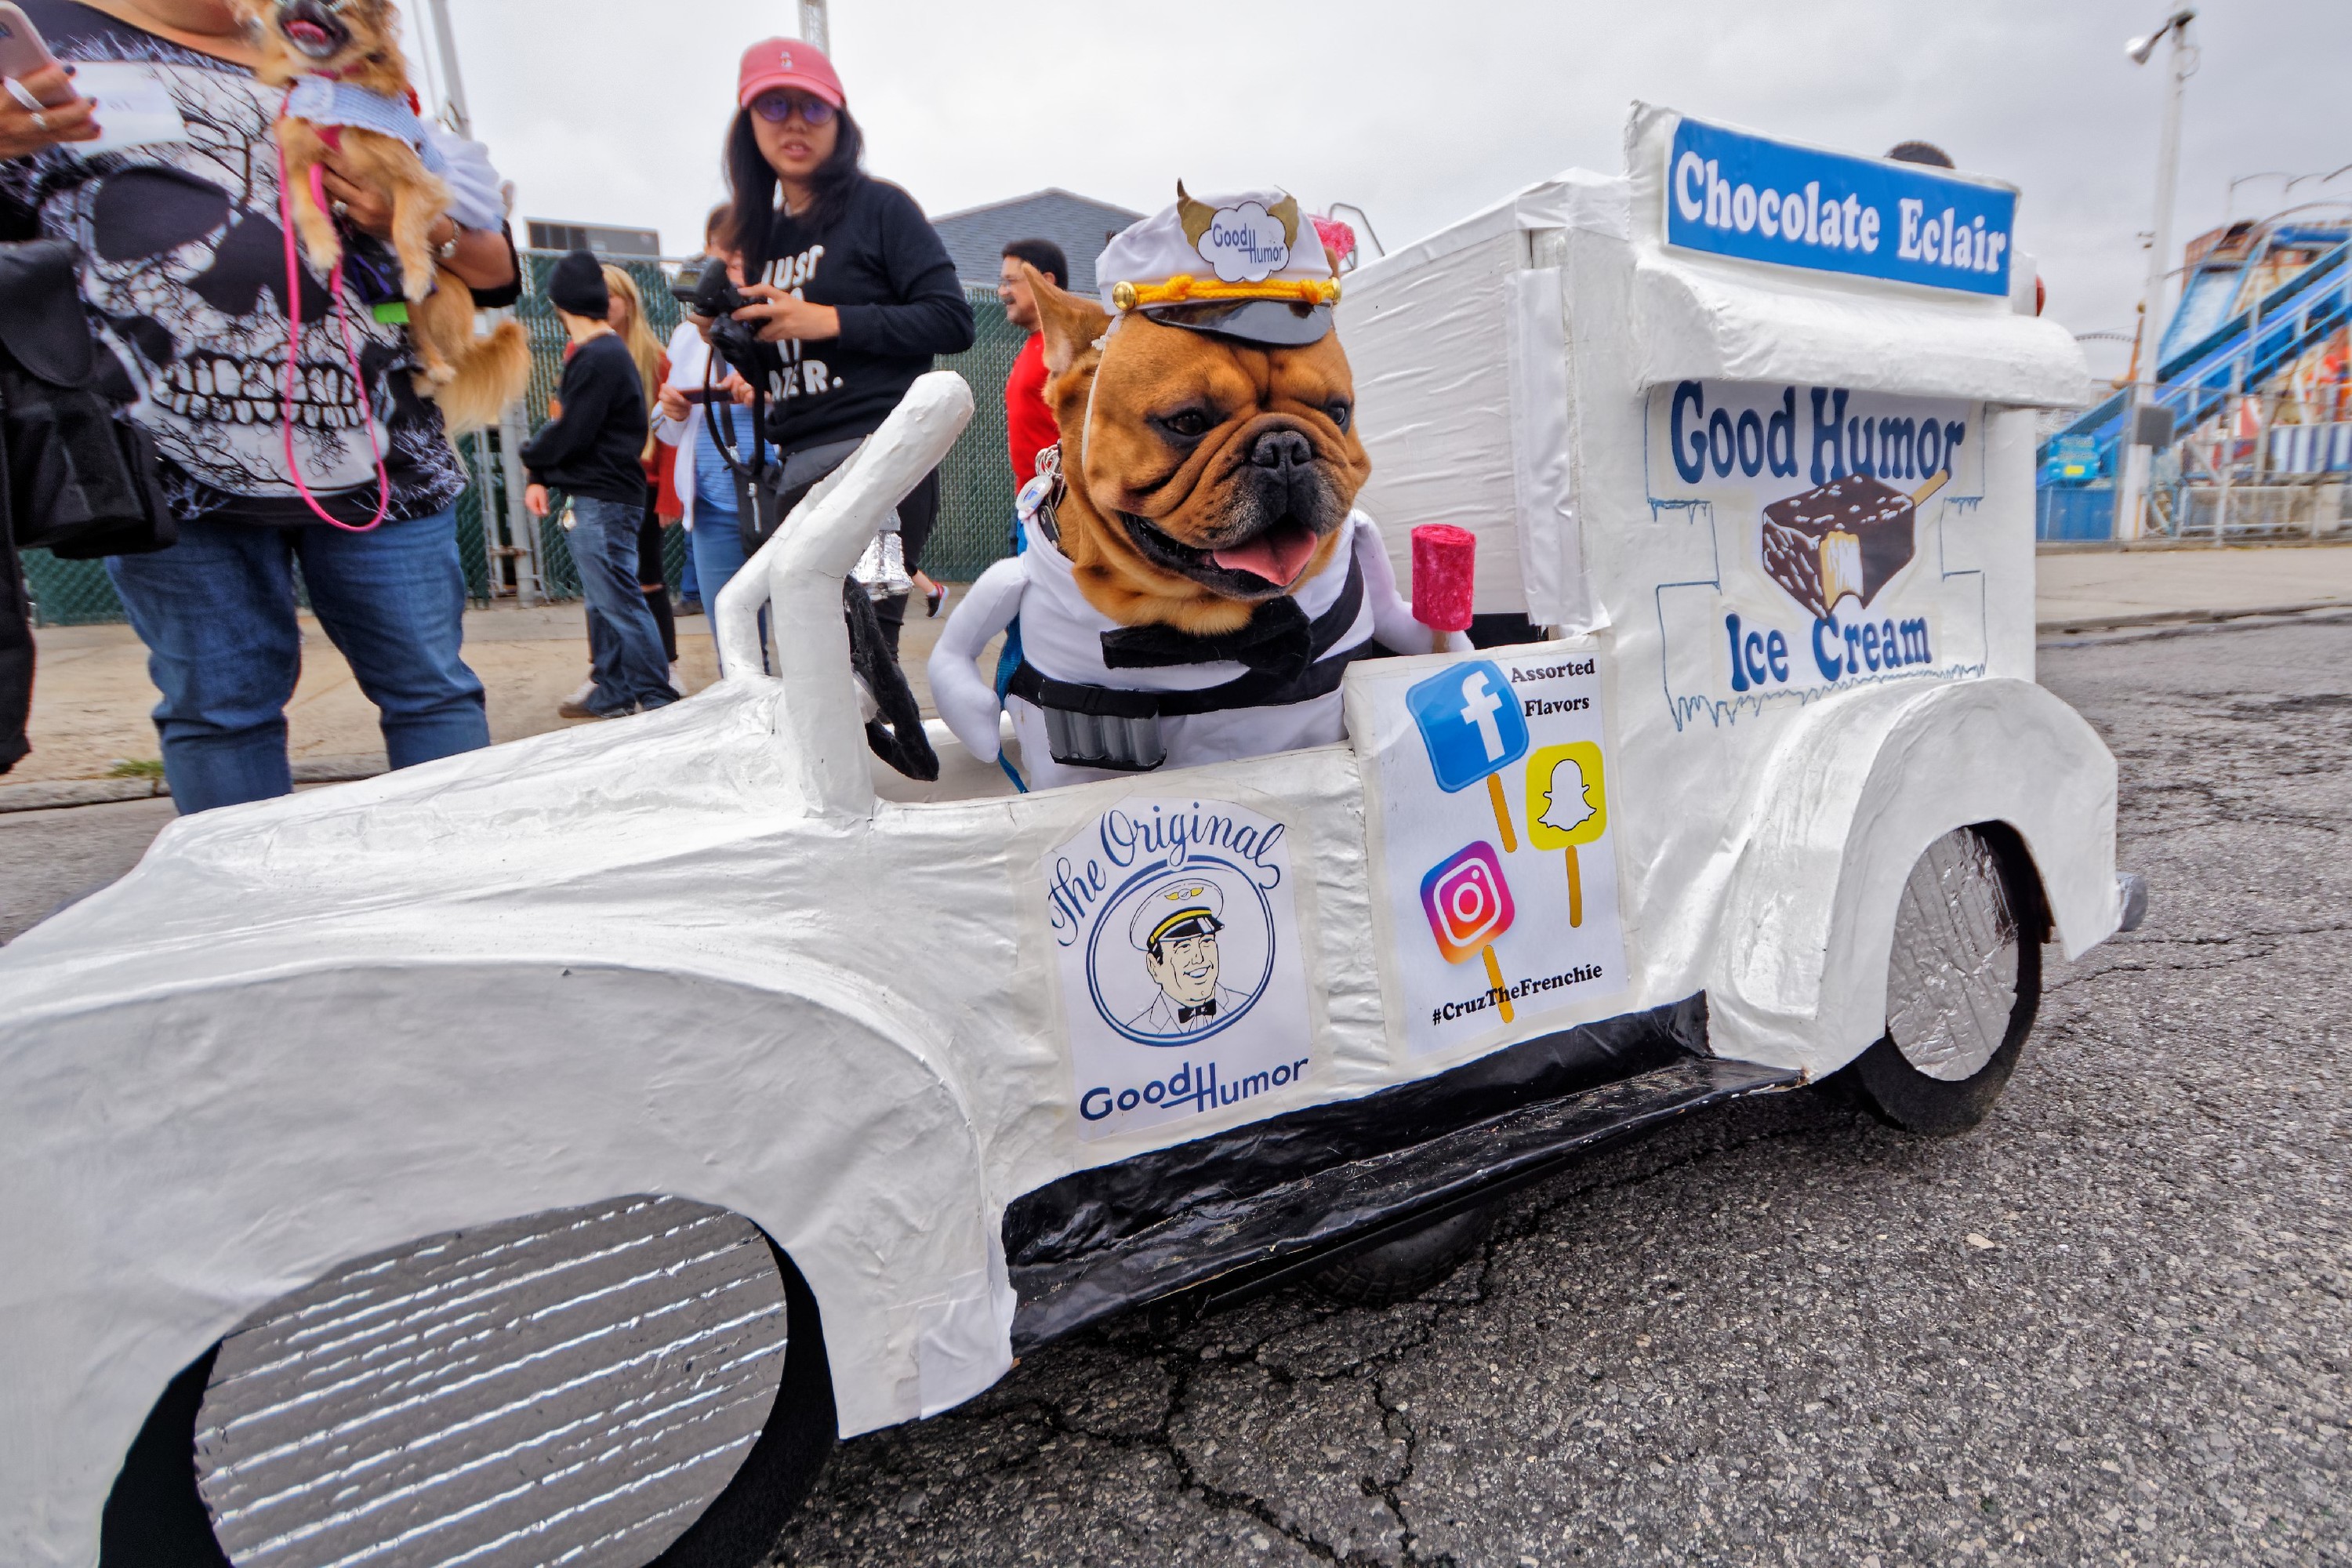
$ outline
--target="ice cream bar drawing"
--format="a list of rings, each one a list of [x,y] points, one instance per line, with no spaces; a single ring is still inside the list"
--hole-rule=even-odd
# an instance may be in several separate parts
[[[1917,507],[1944,486],[1949,474],[1939,474],[1920,490],[1908,494],[1873,476],[1853,474],[1769,505],[1763,510],[1763,561],[1766,573],[1817,616],[1826,618],[1842,599],[1853,595],[1864,606],[1915,557]]]
[[[1448,635],[1468,630],[1474,616],[1476,537],[1467,531],[1452,525],[1430,524],[1412,530],[1412,612],[1416,620],[1433,630],[1434,651],[1446,651]]]
[[[1489,844],[1476,841],[1427,873],[1421,889],[1424,910],[1440,951],[1449,963],[1459,964],[1475,955],[1482,957],[1499,1015],[1505,1024],[1514,1021],[1515,1014],[1493,944],[1510,930],[1516,919],[1516,905],[1497,852]]]
[[[1583,900],[1579,848],[1598,843],[1607,831],[1605,763],[1598,743],[1576,742],[1544,748],[1534,754],[1528,771],[1528,839],[1536,850],[1564,850],[1570,898],[1570,926],[1580,929],[1583,917]]]

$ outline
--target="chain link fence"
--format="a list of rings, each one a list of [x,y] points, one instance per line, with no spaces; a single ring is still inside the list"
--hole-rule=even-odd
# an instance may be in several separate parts
[[[973,349],[939,362],[971,383],[977,405],[973,421],[941,468],[941,517],[921,564],[937,580],[968,582],[1008,552],[1013,497],[1002,390],[1026,336],[1009,323],[992,289],[967,289],[979,328]],[[463,437],[457,446],[472,481],[457,502],[458,543],[469,595],[478,605],[515,595],[510,516],[499,431]],[[37,626],[58,626],[123,622],[128,617],[101,563],[60,561],[43,550],[22,553]],[[525,397],[526,428],[538,430],[560,383],[566,335],[546,297],[546,281],[558,256],[524,253],[525,294],[515,311],[530,335],[534,372]],[[563,527],[553,517],[537,523],[542,591],[551,600],[578,600],[581,584]],[[638,284],[650,326],[665,342],[683,319],[683,309],[670,292],[671,272],[658,262],[632,261],[620,264]],[[666,577],[674,594],[680,588],[689,546],[682,529],[664,530]]]

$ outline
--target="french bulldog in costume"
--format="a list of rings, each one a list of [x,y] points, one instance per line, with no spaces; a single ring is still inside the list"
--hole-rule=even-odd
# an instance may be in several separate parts
[[[1376,525],[1352,507],[1370,468],[1353,427],[1353,379],[1331,323],[1339,286],[1295,199],[1273,190],[1194,199],[1179,185],[1177,204],[1116,237],[1097,262],[1101,304],[1066,292],[1029,268],[1042,320],[1051,405],[1062,439],[1024,499],[1028,548],[986,572],[950,619],[929,666],[939,713],[967,748],[985,761],[999,758],[1000,713],[1010,713],[1029,784],[1043,787],[1333,743],[1344,738],[1341,685],[1348,664],[1384,649],[1423,651],[1430,643],[1399,591]],[[1001,696],[974,665],[982,647],[1018,618],[1021,655]]]

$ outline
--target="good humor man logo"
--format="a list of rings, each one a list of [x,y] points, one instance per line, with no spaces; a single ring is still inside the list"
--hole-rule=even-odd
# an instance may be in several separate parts
[[[1079,1135],[1091,1140],[1231,1108],[1303,1083],[1313,1059],[1303,1052],[1313,1030],[1285,825],[1228,802],[1130,800],[1105,813],[1040,861]]]
[[[1056,859],[1048,889],[1049,914],[1057,946],[1084,945],[1087,994],[1101,1020],[1126,1039],[1147,1045],[1189,1044],[1241,1022],[1263,994],[1281,946],[1269,894],[1282,885],[1282,824],[1256,826],[1195,804],[1189,811],[1153,805],[1134,814],[1118,808],[1105,814],[1097,831],[1097,853],[1081,861],[1066,855]]]

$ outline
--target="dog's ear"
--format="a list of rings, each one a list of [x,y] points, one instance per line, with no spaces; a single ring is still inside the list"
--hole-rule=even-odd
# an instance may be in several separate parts
[[[1044,357],[1049,374],[1057,376],[1066,372],[1092,349],[1108,329],[1110,318],[1095,300],[1062,289],[1033,266],[1024,262],[1022,268],[1037,305],[1044,341]]]

